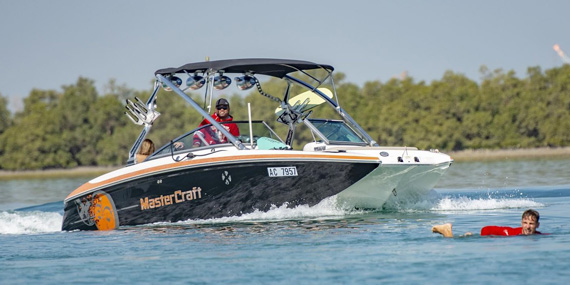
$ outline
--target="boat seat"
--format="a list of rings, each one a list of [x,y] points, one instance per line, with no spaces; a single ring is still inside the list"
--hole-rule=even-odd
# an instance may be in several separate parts
[[[263,150],[267,150],[278,149],[278,150],[285,149],[289,149],[289,147],[285,144],[280,141],[271,138],[265,137],[260,137],[257,141],[257,149]]]

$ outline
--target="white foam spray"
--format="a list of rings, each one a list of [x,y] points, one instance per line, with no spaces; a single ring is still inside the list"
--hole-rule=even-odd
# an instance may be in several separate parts
[[[251,213],[244,214],[239,216],[225,217],[212,219],[198,220],[188,220],[179,223],[188,224],[203,224],[220,223],[243,222],[274,221],[310,219],[337,219],[348,215],[366,212],[352,209],[346,209],[341,207],[337,204],[336,195],[325,199],[315,206],[301,205],[289,209],[287,204],[279,206],[272,206],[271,209],[265,212],[257,210]]]
[[[61,214],[54,212],[43,212],[39,211],[25,212],[12,212],[0,211],[0,234],[27,234],[48,233],[61,231],[61,226],[63,218]]]
[[[300,205],[290,209],[287,204],[279,206],[272,206],[270,210],[265,212],[257,210],[251,213],[235,216],[210,219],[190,220],[174,223],[177,224],[215,224],[247,222],[267,222],[292,220],[337,219],[352,215],[358,215],[371,211],[350,209],[339,206],[335,196],[328,198],[313,206]],[[395,210],[399,212],[423,212],[427,211],[444,212],[455,212],[495,210],[518,208],[539,208],[545,205],[526,198],[495,198],[491,197],[481,198],[474,198],[462,196],[456,197],[445,196],[433,197],[417,202],[399,203],[387,209],[391,211]],[[61,226],[63,218],[61,214],[54,212],[31,211],[27,212],[0,211],[0,234],[36,234],[57,232],[61,231]],[[168,225],[173,223],[156,223]]]
[[[501,198],[477,198],[477,199],[466,197],[458,197],[454,198],[444,197],[430,210],[439,211],[461,211],[484,210],[509,209],[514,208],[536,208],[544,206],[543,204],[524,198],[514,198],[516,199],[508,198],[509,199]]]
[[[457,196],[449,195],[441,195],[434,192],[427,196],[421,199],[390,201],[384,207],[384,209],[390,211],[413,212],[418,212],[433,211],[437,212],[446,211],[470,211],[493,210],[509,209],[528,208],[539,208],[545,205],[534,201],[530,198],[517,197],[514,195],[505,196],[498,193],[494,195],[488,192],[486,197],[474,197],[471,195],[461,195]]]

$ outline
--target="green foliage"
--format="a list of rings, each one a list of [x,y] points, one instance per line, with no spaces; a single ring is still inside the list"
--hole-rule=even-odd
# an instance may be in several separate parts
[[[66,166],[71,157],[70,153],[66,151],[65,146],[66,142],[61,139],[59,126],[52,121],[53,119],[59,117],[56,110],[57,106],[56,93],[52,91],[47,91],[33,90],[30,95],[25,101],[24,112],[17,115],[15,124],[8,128],[0,137],[0,144],[3,148],[0,160],[0,167],[3,169],[30,169],[49,168]]]
[[[11,116],[7,106],[8,102],[6,98],[4,98],[0,93],[0,134],[2,134],[11,124]]]
[[[367,82],[361,87],[349,82],[344,82],[345,74],[335,73],[336,90],[342,107],[381,145],[417,146],[422,149],[437,148],[441,150],[453,150],[487,148],[557,147],[570,145],[570,64],[543,72],[539,67],[529,67],[526,78],[518,79],[513,71],[489,70],[483,65],[480,70],[482,75],[480,84],[462,75],[449,71],[440,79],[427,84],[422,81],[417,83],[411,78]],[[75,84],[63,87],[61,92],[50,90],[33,90],[24,101],[24,109],[11,116],[7,108],[7,100],[0,95],[0,170],[62,168],[91,165],[120,165],[125,163],[129,151],[141,128],[132,124],[124,114],[124,100],[136,96],[145,102],[152,91],[139,91],[118,85],[111,79],[102,96],[97,93],[92,80],[80,77]],[[159,147],[198,125],[203,117],[192,110],[188,103],[174,93],[160,90],[157,97],[159,117],[148,137]],[[248,120],[247,103],[251,104],[252,118],[264,120],[274,127],[283,139],[286,135],[286,127],[275,122],[275,109],[278,105],[252,89],[248,95],[216,95],[215,99],[225,96],[231,103],[231,113],[235,120]],[[287,86],[279,79],[271,79],[261,84],[266,93],[280,98]],[[314,109],[313,118],[337,118],[331,108],[324,104]],[[295,135],[297,140],[312,140],[312,134],[301,126]],[[191,94],[192,98],[199,104],[204,104],[202,94]],[[291,94],[298,94],[306,90],[294,88]]]

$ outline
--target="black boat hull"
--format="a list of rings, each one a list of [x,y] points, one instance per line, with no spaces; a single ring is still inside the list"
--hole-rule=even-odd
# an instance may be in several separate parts
[[[362,178],[379,166],[379,162],[308,161],[301,162],[281,161],[276,162],[263,161],[229,165],[208,165],[197,167],[178,169],[102,186],[93,191],[66,201],[62,230],[101,230],[114,229],[126,225],[136,225],[160,222],[173,222],[191,219],[206,219],[242,215],[256,210],[267,211],[273,206],[279,206],[286,204],[290,207],[301,205],[314,205],[326,198],[337,194]],[[294,166],[297,176],[269,176],[269,169],[280,169]]]

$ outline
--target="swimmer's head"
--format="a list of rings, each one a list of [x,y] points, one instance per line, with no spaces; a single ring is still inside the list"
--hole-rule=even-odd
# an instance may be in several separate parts
[[[536,230],[539,226],[539,220],[540,216],[538,212],[534,210],[530,209],[529,209],[522,214],[521,226],[522,226],[522,234],[525,235],[531,235],[536,233]]]

